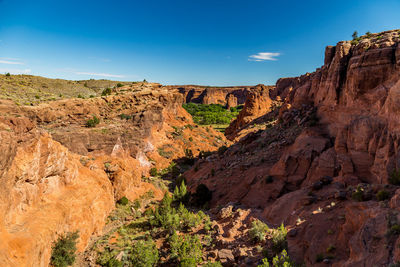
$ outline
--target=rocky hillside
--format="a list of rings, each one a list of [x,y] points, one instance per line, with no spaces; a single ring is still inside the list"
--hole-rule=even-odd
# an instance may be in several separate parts
[[[400,261],[399,239],[400,211],[398,200],[400,196],[399,159],[398,147],[399,137],[398,113],[400,85],[400,41],[398,29],[376,34],[365,35],[352,41],[342,41],[335,46],[326,48],[325,64],[314,72],[299,77],[279,79],[275,89],[270,91],[267,98],[261,93],[255,94],[253,100],[249,99],[237,121],[230,125],[237,136],[241,128],[249,129],[252,124],[263,123],[263,127],[257,128],[225,151],[197,162],[194,168],[184,174],[194,191],[198,185],[204,184],[213,191],[211,205],[215,207],[229,203],[251,207],[252,211],[271,226],[277,226],[283,223],[288,227],[288,254],[298,263],[313,266],[328,264],[332,266],[386,266]],[[269,99],[284,102],[274,107],[268,105]],[[256,108],[265,105],[263,116],[255,118],[263,113]],[[245,114],[255,106],[257,111]],[[238,125],[238,121],[244,121],[243,125]]]
[[[76,97],[87,98],[96,96],[100,96],[104,89],[123,85],[132,84],[132,82],[123,82],[107,80],[85,80],[73,81],[61,79],[52,79],[38,76],[28,75],[4,75],[0,74],[0,98],[3,99],[11,100],[20,105],[36,105],[40,103],[63,99]]]
[[[1,196],[0,231],[1,240],[0,251],[0,266],[48,266],[53,242],[63,233],[79,231],[78,250],[84,250],[92,236],[101,235],[107,217],[114,208],[117,200],[126,197],[132,201],[149,192],[157,200],[163,196],[162,190],[147,181],[142,180],[142,175],[148,174],[150,168],[164,168],[177,158],[198,155],[200,151],[211,151],[226,143],[222,134],[211,129],[196,126],[182,107],[183,97],[178,91],[167,90],[151,84],[137,84],[113,88],[106,96],[87,99],[76,98],[65,100],[53,101],[35,106],[21,106],[10,100],[0,100],[0,136],[2,153],[0,157]]]

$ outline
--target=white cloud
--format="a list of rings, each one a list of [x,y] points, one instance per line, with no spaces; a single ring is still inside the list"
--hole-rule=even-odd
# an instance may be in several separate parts
[[[18,59],[12,58],[0,58],[0,64],[16,65],[26,65]]]
[[[80,75],[98,76],[102,77],[117,78],[122,78],[126,77],[124,75],[120,75],[104,73],[100,73],[84,72],[74,72],[75,74]]]
[[[4,73],[19,74],[27,74],[31,73],[31,69],[14,69],[0,68],[0,73]]]
[[[268,60],[272,61],[276,61],[277,59],[276,57],[280,56],[280,53],[265,52],[261,52],[254,55],[250,55],[248,60],[251,61],[264,61]]]

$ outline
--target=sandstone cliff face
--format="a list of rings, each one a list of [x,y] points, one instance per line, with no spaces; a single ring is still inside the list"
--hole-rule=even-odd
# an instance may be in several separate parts
[[[2,159],[7,159],[6,163],[2,165],[0,232],[2,243],[0,258],[1,266],[47,266],[51,252],[51,242],[57,238],[57,234],[79,230],[80,234],[79,248],[82,249],[92,234],[99,234],[108,214],[114,206],[114,198],[112,185],[105,173],[84,168],[79,161],[79,157],[69,153],[67,149],[53,140],[46,134],[31,128],[31,124],[15,120],[0,124],[7,130],[1,129],[2,145],[5,146],[6,155],[2,155]]]
[[[219,104],[229,107],[235,107],[244,103],[248,94],[255,88],[251,86],[231,87],[209,87],[190,85],[186,85],[182,86],[165,86],[173,89],[178,89],[180,93],[184,96],[185,103],[194,102],[192,103],[211,104]]]
[[[400,168],[399,153],[398,93],[400,89],[400,65],[399,30],[363,36],[358,43],[340,42],[334,47],[327,47],[324,66],[314,72],[300,77],[280,79],[270,95],[272,99],[285,101],[279,111],[279,124],[247,135],[221,155],[214,155],[206,160],[198,162],[197,172],[191,170],[185,174],[192,189],[204,182],[213,192],[213,205],[238,202],[262,211],[264,220],[275,226],[283,222],[291,229],[288,237],[289,253],[297,262],[312,266],[325,265],[316,261],[317,254],[333,254],[333,258],[325,260],[333,266],[386,266],[399,260],[398,235],[390,235],[390,228],[398,222],[400,211],[397,201],[399,194],[398,186],[388,185],[388,179],[392,171]],[[375,194],[381,190],[389,192],[390,202],[378,202]],[[352,193],[361,191],[363,202],[352,200]],[[326,252],[329,246],[335,247],[334,252]]]
[[[214,150],[224,142],[222,134],[193,125],[189,114],[181,107],[183,99],[181,94],[158,86],[147,85],[140,88],[123,87],[120,94],[99,98],[60,100],[32,107],[19,106],[7,101],[1,101],[0,106],[2,113],[0,120],[0,147],[4,153],[0,154],[0,208],[0,266],[48,266],[51,253],[51,246],[61,233],[79,231],[78,250],[83,251],[91,236],[101,234],[108,215],[113,208],[115,201],[125,196],[132,201],[149,191],[153,191],[155,199],[160,199],[164,193],[152,185],[141,180],[142,174],[146,174],[150,167],[162,168],[168,166],[173,159],[184,156],[185,149],[192,149],[195,155],[201,150]],[[85,123],[94,116],[100,118],[100,124],[93,128],[86,127]],[[183,136],[196,135],[192,142],[188,142]]]
[[[258,85],[249,93],[245,102],[243,108],[236,119],[232,121],[228,128],[224,131],[228,139],[232,140],[236,138],[239,131],[245,126],[251,123],[253,120],[270,111],[273,104],[273,102],[270,97],[270,91],[273,87],[270,86]]]

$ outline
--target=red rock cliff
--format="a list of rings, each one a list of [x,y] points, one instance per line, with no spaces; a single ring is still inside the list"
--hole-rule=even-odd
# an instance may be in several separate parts
[[[125,196],[132,201],[150,190],[154,191],[155,198],[160,199],[163,193],[151,184],[142,182],[141,178],[154,163],[151,163],[149,157],[158,161],[155,167],[164,168],[175,158],[183,156],[185,149],[192,149],[195,156],[201,150],[214,150],[224,143],[222,134],[193,125],[189,114],[181,107],[183,99],[180,93],[146,84],[145,88],[124,88],[127,92],[100,98],[60,100],[33,107],[24,106],[20,107],[8,101],[0,100],[1,115],[0,120],[0,162],[0,240],[0,266],[48,266],[53,242],[61,234],[79,230],[78,250],[82,251],[86,246],[91,236],[101,234],[108,215],[113,208],[115,201]],[[95,115],[101,121],[96,127],[90,128],[84,124]],[[188,143],[183,136],[193,136],[193,142]]]
[[[196,171],[191,170],[186,173],[190,187],[194,190],[198,184],[205,183],[213,192],[212,205],[239,203],[255,210],[262,210],[264,220],[274,226],[284,223],[290,230],[288,237],[289,253],[297,262],[312,266],[328,264],[332,266],[385,266],[400,261],[399,235],[391,235],[391,227],[399,223],[400,207],[398,203],[400,187],[389,184],[390,173],[400,168],[399,138],[400,46],[399,30],[395,30],[361,37],[358,41],[344,41],[326,49],[325,64],[313,73],[294,78],[279,79],[270,97],[285,101],[279,111],[279,122],[271,127],[247,135],[225,152],[197,162]],[[380,203],[376,194],[383,190],[389,194],[389,200]],[[317,262],[317,255],[333,254],[322,263]],[[330,252],[327,247],[334,247]]]

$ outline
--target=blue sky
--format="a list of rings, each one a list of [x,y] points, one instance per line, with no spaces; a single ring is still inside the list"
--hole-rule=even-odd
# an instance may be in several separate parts
[[[145,79],[166,84],[241,85],[274,84],[279,77],[297,76],[312,71],[323,64],[324,49],[326,45],[335,45],[338,41],[351,39],[351,35],[355,29],[360,33],[381,31],[400,28],[400,1],[343,0],[329,1],[314,0],[308,1],[216,0],[148,0],[144,1],[60,0],[0,0],[0,72],[25,73],[54,78],[63,78],[77,80],[94,78],[132,81]]]

